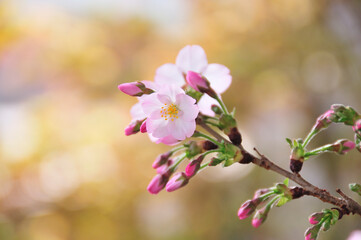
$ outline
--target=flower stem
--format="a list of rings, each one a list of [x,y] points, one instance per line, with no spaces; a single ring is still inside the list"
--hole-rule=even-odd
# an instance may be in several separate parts
[[[329,144],[325,145],[310,151],[305,153],[304,156],[305,158],[310,157],[308,156],[313,156],[321,153],[326,152],[328,151],[331,145],[332,144]],[[304,159],[306,160],[308,159]]]
[[[312,129],[307,136],[304,141],[302,145],[303,148],[305,148],[311,140],[317,133],[317,131],[316,131],[313,129]]]
[[[179,164],[186,158],[186,154],[182,154],[172,167],[171,169],[174,171],[175,171]]]
[[[197,132],[197,136],[200,137],[202,137],[212,142],[218,146],[222,146],[222,144],[218,142],[218,141],[207,135],[201,132]]]
[[[222,110],[225,114],[229,115],[229,113],[226,107],[223,102],[219,97],[217,94],[216,98],[215,98],[220,105],[222,109]]]

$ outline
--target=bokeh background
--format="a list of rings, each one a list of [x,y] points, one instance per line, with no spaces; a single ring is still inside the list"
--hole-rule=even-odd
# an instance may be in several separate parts
[[[199,44],[206,50],[209,62],[221,63],[229,67],[233,76],[233,85],[222,97],[229,107],[237,109],[238,124],[243,133],[245,145],[250,149],[256,147],[284,168],[288,167],[289,148],[284,138],[304,137],[318,116],[335,103],[351,105],[361,112],[361,1],[321,0],[167,0],[1,0],[0,5],[0,240],[115,240],[140,239],[144,240],[223,239],[274,240],[303,239],[303,233],[309,225],[307,219],[310,214],[330,206],[308,196],[271,211],[267,221],[258,229],[251,228],[250,219],[239,221],[236,214],[240,204],[251,197],[256,189],[271,186],[276,182],[283,181],[281,176],[249,165],[210,169],[199,174],[184,188],[173,193],[162,192],[155,196],[149,194],[145,189],[155,173],[151,166],[155,157],[170,147],[151,143],[146,135],[124,136],[123,130],[131,120],[129,110],[136,100],[120,93],[117,88],[119,83],[148,79],[152,80],[157,67],[168,62],[174,62],[178,51],[187,44]],[[361,182],[361,154],[354,151],[343,157],[327,154],[306,163],[301,174],[311,182],[332,192],[338,187],[351,195],[346,185],[351,182]],[[352,230],[361,229],[361,219],[355,215],[343,219],[329,231],[320,235],[321,240],[345,240]],[[314,147],[342,138],[353,139],[352,130],[343,126],[334,126],[321,134],[310,144]]]

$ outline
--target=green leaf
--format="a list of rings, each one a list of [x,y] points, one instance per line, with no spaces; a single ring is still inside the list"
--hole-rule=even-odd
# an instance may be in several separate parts
[[[353,183],[349,184],[349,186],[350,190],[360,195],[361,197],[361,185],[356,183]]]
[[[279,207],[285,204],[290,201],[290,199],[284,196],[280,198],[276,206]]]
[[[289,178],[286,178],[283,182],[288,188],[289,185]]]
[[[331,209],[332,217],[330,223],[332,225],[333,225],[338,221],[339,217],[339,211],[336,209]]]

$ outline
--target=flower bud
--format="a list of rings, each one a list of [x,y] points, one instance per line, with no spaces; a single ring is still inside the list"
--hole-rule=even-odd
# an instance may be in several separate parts
[[[347,125],[349,125],[353,126],[360,116],[359,115],[353,108],[349,106],[345,106],[341,104],[335,104],[331,106],[331,108],[334,112],[334,113],[330,119],[334,122],[341,122]]]
[[[233,127],[232,129],[231,127],[229,134],[227,134],[229,138],[232,143],[238,146],[240,145],[242,141],[242,137],[237,128],[238,127]]]
[[[210,106],[212,107],[211,108],[214,113],[219,115],[222,114],[222,110],[218,105],[214,104]]]
[[[349,187],[351,191],[355,192],[361,196],[361,185],[356,183],[353,183],[349,184]]]
[[[267,206],[266,206],[261,209],[256,211],[256,213],[253,218],[252,221],[252,223],[253,227],[258,228],[266,219],[268,215],[270,208]]]
[[[305,235],[305,240],[316,240],[318,236],[318,234],[320,230],[320,225],[315,225],[307,229],[304,235]]]
[[[140,127],[144,121],[145,120],[138,120],[136,121],[131,123],[126,127],[124,131],[126,136],[127,136],[138,133],[140,131]]]
[[[215,98],[217,97],[217,95],[211,87],[209,82],[205,77],[198,73],[192,71],[188,71],[187,73],[186,80],[189,85],[194,89],[199,92],[208,94],[210,97]]]
[[[328,127],[332,122],[332,120],[331,119],[334,113],[334,111],[333,110],[329,110],[325,112],[325,113],[318,117],[315,124],[313,128],[314,131],[318,132],[323,129]]]
[[[345,154],[349,151],[355,148],[356,145],[355,144],[353,141],[350,141],[346,139],[342,139],[337,141],[330,146],[329,151],[331,151],[335,152],[339,154]]]
[[[188,178],[185,173],[181,172],[176,174],[175,174],[169,181],[166,185],[166,191],[171,192],[176,190],[188,184],[189,179]]]
[[[140,127],[140,132],[142,133],[146,133],[147,132],[146,125],[146,121],[143,121],[143,122]]]
[[[156,169],[157,173],[160,174],[164,175],[168,177],[170,177],[172,174],[174,170],[171,168],[174,162],[174,160],[172,159],[168,159],[167,163],[165,164],[164,164]]]
[[[201,155],[196,159],[192,161],[186,166],[185,171],[185,175],[189,178],[193,177],[197,172],[199,169],[202,162],[204,158],[204,155]]]
[[[238,216],[240,220],[242,220],[252,215],[254,211],[255,211],[257,206],[256,205],[253,200],[247,200],[246,202],[242,204],[238,211]]]
[[[324,218],[325,214],[326,213],[320,212],[315,212],[317,213],[313,213],[309,218],[309,220],[310,224],[315,225],[317,224]]]
[[[167,163],[168,159],[172,156],[173,152],[169,151],[168,152],[158,155],[154,162],[153,162],[152,166],[154,169],[158,168],[166,163]]]
[[[151,194],[156,194],[160,192],[166,185],[168,181],[169,177],[163,176],[165,175],[157,174],[151,181],[148,186],[147,189]]]

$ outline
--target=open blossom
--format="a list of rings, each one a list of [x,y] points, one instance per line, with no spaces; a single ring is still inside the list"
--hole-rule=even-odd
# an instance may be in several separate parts
[[[165,85],[162,89],[155,93],[144,97],[141,100],[141,106],[147,117],[146,122],[146,128],[148,133],[152,134],[153,137],[158,138],[163,138],[167,137],[178,140],[182,140],[193,135],[196,127],[195,119],[197,116],[199,111],[198,107],[195,103],[195,99],[185,94],[182,89],[171,85]]]
[[[169,63],[162,65],[157,69],[155,77],[155,82],[159,84],[173,84],[180,87],[186,84],[185,76],[191,71],[197,73],[206,78],[209,82],[211,87],[216,93],[220,94],[227,90],[232,81],[229,69],[223,65],[214,63],[208,64],[207,56],[203,48],[198,45],[188,45],[182,49],[181,49],[176,59],[176,64]],[[210,98],[206,94],[199,100],[200,111],[205,114],[214,115],[214,114],[211,110],[211,104],[217,104],[217,103],[208,99],[204,101],[203,98]]]

